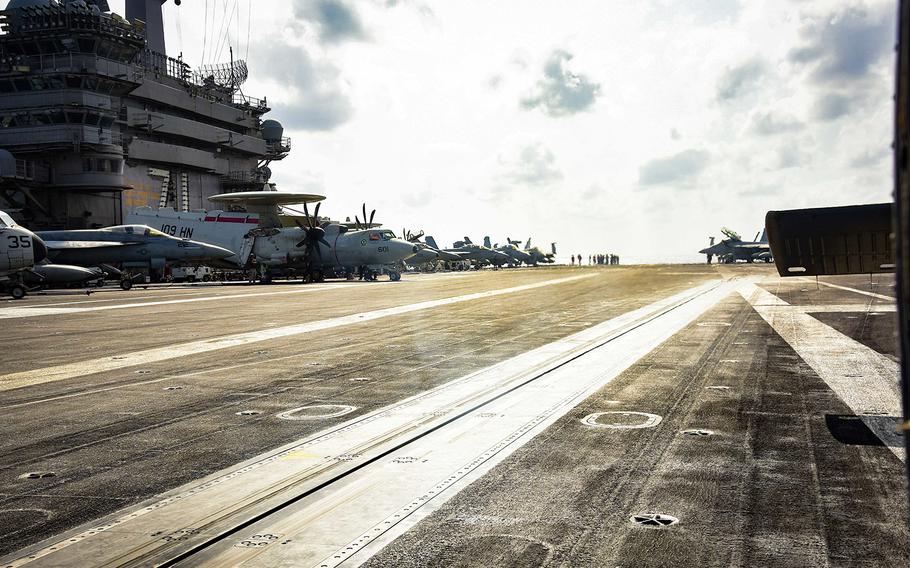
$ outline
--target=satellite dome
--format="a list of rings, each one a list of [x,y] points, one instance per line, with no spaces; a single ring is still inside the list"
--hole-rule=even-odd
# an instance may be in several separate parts
[[[47,7],[57,4],[56,0],[10,0],[5,9],[6,10],[12,10],[31,7]]]
[[[14,156],[8,151],[4,149],[0,149],[0,177],[14,177],[16,174],[16,161]]]
[[[268,142],[280,142],[283,135],[283,126],[276,120],[269,119],[262,122],[261,127],[263,138]]]

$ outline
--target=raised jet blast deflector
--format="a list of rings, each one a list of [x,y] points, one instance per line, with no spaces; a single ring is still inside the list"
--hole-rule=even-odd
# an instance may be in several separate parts
[[[771,250],[780,276],[808,276],[894,272],[894,253],[891,240],[892,226],[892,203],[877,204],[779,211],[769,211],[766,216],[766,226]]]

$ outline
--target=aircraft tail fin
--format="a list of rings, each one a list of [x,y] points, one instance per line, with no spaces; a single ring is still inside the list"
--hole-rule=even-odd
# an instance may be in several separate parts
[[[470,238],[466,236],[463,239],[464,243],[469,244],[473,244]]]
[[[485,236],[483,242],[485,247],[489,248],[493,248],[491,242],[491,240],[489,236]]]
[[[556,245],[555,241],[554,243],[553,241],[551,244],[551,251],[554,256],[557,254]]]
[[[765,227],[763,228],[760,234],[760,236],[757,240],[757,242],[762,243],[768,243],[768,240]]]
[[[525,249],[526,250],[530,250],[531,248],[531,239],[530,237],[526,240]]]
[[[426,236],[425,238],[425,242],[430,246],[435,249],[439,250],[439,248],[433,236]]]

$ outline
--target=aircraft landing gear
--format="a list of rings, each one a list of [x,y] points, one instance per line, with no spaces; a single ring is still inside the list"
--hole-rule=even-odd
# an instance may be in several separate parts
[[[25,287],[20,284],[14,284],[7,290],[15,301],[23,298],[27,295],[27,291]]]
[[[394,282],[400,281],[401,277],[401,276],[400,272],[394,271],[390,271],[389,274],[388,272],[390,281],[396,281]]]
[[[120,281],[120,288],[125,291],[129,291],[133,286],[133,281],[129,278],[127,278]]]

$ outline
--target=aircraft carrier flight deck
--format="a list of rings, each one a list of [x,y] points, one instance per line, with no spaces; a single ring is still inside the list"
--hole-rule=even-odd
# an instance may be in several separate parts
[[[522,566],[909,566],[910,543],[898,390],[893,275],[781,279],[767,266],[668,265],[576,268],[562,267],[404,275],[400,282],[331,282],[307,285],[161,285],[143,291],[55,292],[0,303],[3,345],[0,355],[0,566]]]

